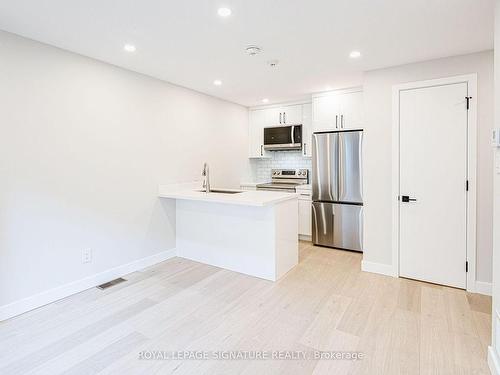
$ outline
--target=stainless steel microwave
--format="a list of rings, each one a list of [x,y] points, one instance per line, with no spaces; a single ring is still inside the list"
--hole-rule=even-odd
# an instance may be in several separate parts
[[[264,128],[264,149],[269,150],[300,150],[302,147],[302,125],[292,125],[290,126],[284,126],[270,127]]]

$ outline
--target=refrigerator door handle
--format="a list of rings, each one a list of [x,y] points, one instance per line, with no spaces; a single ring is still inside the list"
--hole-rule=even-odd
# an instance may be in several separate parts
[[[338,148],[338,167],[337,171],[338,175],[338,196],[339,198],[343,196],[344,192],[344,177],[343,156],[343,143],[341,139],[339,139]]]

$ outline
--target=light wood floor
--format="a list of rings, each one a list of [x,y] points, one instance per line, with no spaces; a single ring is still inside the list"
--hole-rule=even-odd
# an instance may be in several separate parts
[[[490,298],[444,287],[360,272],[360,254],[314,247],[301,242],[301,263],[277,284],[183,259],[175,258],[127,277],[128,281],[103,291],[92,289],[28,313],[0,324],[0,374],[215,374],[487,374],[486,351],[490,339],[491,303]],[[178,351],[185,350],[222,351],[228,350],[361,351],[366,356],[363,360],[244,361],[188,360],[184,361],[138,360],[139,352],[146,350]]]

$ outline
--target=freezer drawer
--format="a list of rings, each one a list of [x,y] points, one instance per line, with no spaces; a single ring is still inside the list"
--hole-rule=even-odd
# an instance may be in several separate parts
[[[358,251],[362,251],[363,215],[363,207],[358,205],[337,204],[333,203],[313,202],[312,207],[312,239],[314,244],[324,246]]]

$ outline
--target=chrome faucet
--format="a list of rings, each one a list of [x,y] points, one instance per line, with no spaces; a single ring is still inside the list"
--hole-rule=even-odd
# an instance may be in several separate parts
[[[203,167],[202,176],[204,177],[203,184],[203,189],[205,189],[205,192],[208,193],[211,191],[210,186],[209,172],[209,168],[208,163],[205,162]]]

